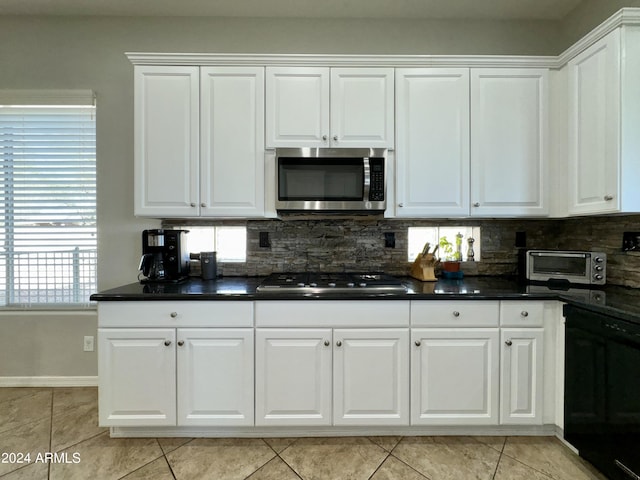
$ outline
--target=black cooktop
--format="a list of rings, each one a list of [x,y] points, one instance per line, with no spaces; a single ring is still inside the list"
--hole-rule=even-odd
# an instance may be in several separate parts
[[[262,293],[346,293],[351,292],[392,293],[401,293],[407,290],[401,281],[393,276],[381,273],[315,273],[305,272],[303,273],[275,273],[268,276],[257,288],[257,292]]]

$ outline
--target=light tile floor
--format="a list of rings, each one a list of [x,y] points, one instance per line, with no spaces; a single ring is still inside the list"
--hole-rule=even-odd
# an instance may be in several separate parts
[[[483,479],[510,480],[603,480],[596,471],[553,437],[385,437],[301,438],[231,439],[180,438],[111,439],[107,429],[97,427],[97,388],[0,388],[0,479],[5,480],[31,479],[80,480],[126,479],[181,480],[245,480],[449,480]],[[30,463],[18,463],[20,454],[30,454]],[[46,461],[46,453],[57,453],[56,461]]]

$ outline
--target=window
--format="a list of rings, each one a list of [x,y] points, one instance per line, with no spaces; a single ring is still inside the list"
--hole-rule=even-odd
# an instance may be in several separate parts
[[[191,253],[197,253],[211,251],[217,251],[216,260],[222,262],[246,262],[246,228],[237,226],[195,227],[185,226],[187,227],[180,227],[190,231],[186,236],[187,250]]]
[[[440,245],[437,256],[443,260],[449,257],[454,257],[457,250],[456,241],[457,235],[462,234],[460,247],[462,260],[467,261],[469,246],[468,239],[473,238],[474,261],[480,261],[480,227],[456,226],[437,226],[435,227],[408,227],[408,261],[413,262],[419,253],[421,253],[427,241],[431,244],[430,250],[432,251],[436,244]],[[446,244],[450,243],[448,255]]]
[[[6,106],[0,104],[0,279],[0,305],[10,306],[67,305],[87,304],[89,295],[96,291],[96,152],[95,107],[80,105],[59,106],[51,105]],[[0,95],[0,101],[5,102],[7,98]]]

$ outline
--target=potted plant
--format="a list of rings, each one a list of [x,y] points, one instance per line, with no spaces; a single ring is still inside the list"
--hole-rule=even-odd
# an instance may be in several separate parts
[[[444,255],[443,259],[441,262],[442,268],[444,272],[460,272],[460,265],[462,258],[461,247],[463,235],[459,233],[456,235],[455,246],[444,236],[440,238],[439,243],[440,250]]]

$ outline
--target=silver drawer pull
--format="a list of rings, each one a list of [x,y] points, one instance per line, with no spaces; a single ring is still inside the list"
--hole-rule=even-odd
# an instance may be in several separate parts
[[[416,339],[415,344],[418,348],[419,347],[421,346],[421,341],[417,340]]]
[[[453,311],[453,315],[454,317],[458,317],[460,316],[460,312],[458,311]]]
[[[528,315],[529,315],[527,311],[522,311],[521,314],[522,317],[528,317]]]
[[[329,346],[330,344],[329,340],[325,340],[324,342],[324,346]]]
[[[176,312],[171,312],[170,315],[171,318],[176,318],[178,315],[178,313]]]
[[[505,345],[510,346],[512,346],[512,342],[509,338],[509,340],[505,341]]]
[[[171,345],[171,341],[170,340],[166,340],[164,343],[165,346],[169,346]]]

